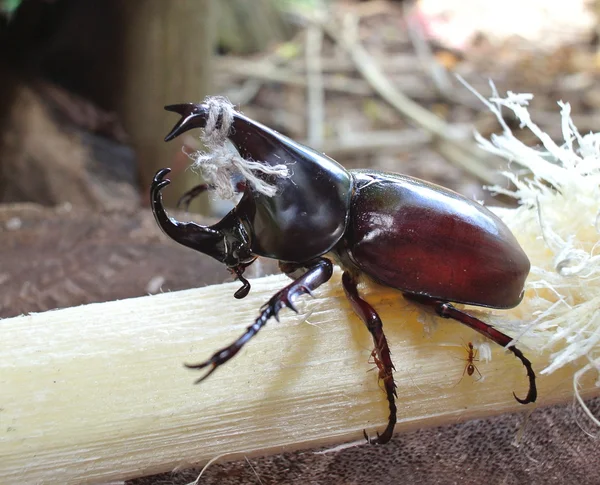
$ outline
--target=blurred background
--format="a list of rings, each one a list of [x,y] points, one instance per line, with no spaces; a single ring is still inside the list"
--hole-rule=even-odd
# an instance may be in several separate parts
[[[579,132],[597,131],[600,124],[599,0],[417,0],[413,2],[398,0],[0,0],[0,318],[36,311],[200,286],[232,279],[222,266],[164,238],[148,209],[148,186],[157,168],[173,167],[173,184],[164,194],[178,219],[198,217],[207,222],[221,216],[229,207],[204,195],[192,207],[193,214],[176,213],[175,202],[184,191],[201,182],[181,148],[201,149],[197,133],[190,132],[168,144],[162,140],[178,117],[162,110],[165,104],[201,101],[206,95],[225,94],[245,114],[332,157],[348,168],[370,167],[418,176],[490,204],[511,205],[511,199],[494,199],[482,186],[507,183],[498,174],[508,163],[480,151],[472,140],[474,128],[486,137],[500,130],[493,115],[454,75],[459,74],[485,97],[492,95],[488,80],[493,80],[501,94],[507,91],[534,93],[531,112],[536,123],[556,140],[562,141],[558,101],[570,102]],[[254,265],[247,275],[256,276],[277,271],[271,261]],[[526,132],[518,134],[527,142],[535,140]],[[508,124],[518,131],[518,124],[507,117]]]

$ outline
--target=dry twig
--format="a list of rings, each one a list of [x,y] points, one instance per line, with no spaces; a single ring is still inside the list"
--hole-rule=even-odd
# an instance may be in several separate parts
[[[340,33],[338,28],[332,24],[331,20],[323,21],[313,18],[306,18],[312,22],[319,22],[328,36],[347,51],[355,64],[357,69],[378,94],[399,112],[413,123],[435,136],[438,141],[435,148],[451,162],[489,184],[498,184],[499,176],[485,165],[482,161],[488,158],[473,142],[461,139],[455,135],[455,129],[432,113],[413,101],[391,83],[384,73],[363,46],[356,41],[351,40],[348,36]]]

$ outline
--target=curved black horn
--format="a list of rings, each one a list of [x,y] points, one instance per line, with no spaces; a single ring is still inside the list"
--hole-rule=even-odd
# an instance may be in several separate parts
[[[185,104],[177,104],[169,105],[164,107],[165,110],[177,113],[181,115],[181,119],[176,124],[171,131],[165,138],[165,141],[170,141],[185,132],[195,128],[205,128],[208,113],[206,106],[192,103],[187,103]]]
[[[150,192],[152,209],[157,223],[164,233],[171,238],[183,245],[208,255],[221,262],[224,263],[227,255],[225,244],[225,239],[222,233],[212,227],[202,225],[192,222],[183,223],[169,217],[164,207],[162,199],[162,190],[170,184],[170,180],[164,177],[170,172],[170,168],[165,168],[158,171],[153,179]]]

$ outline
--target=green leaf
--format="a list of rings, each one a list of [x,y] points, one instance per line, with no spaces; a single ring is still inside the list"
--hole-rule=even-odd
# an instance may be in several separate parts
[[[8,17],[12,16],[18,8],[22,2],[22,0],[0,0],[0,13]]]

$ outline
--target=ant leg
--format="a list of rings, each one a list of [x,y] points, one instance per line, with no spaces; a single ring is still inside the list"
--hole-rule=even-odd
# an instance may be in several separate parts
[[[483,377],[478,368],[476,364],[475,366],[475,362],[479,362],[478,355],[478,350],[474,350],[473,353],[472,363],[474,370],[478,373],[479,377],[479,379],[475,379],[478,381],[483,378]]]
[[[211,367],[203,376],[195,381],[199,384],[220,366],[235,356],[240,349],[264,326],[271,317],[278,319],[278,313],[285,306],[298,313],[292,302],[296,297],[310,292],[326,282],[332,277],[333,265],[328,259],[321,258],[307,266],[307,271],[293,282],[275,294],[261,309],[260,315],[250,327],[235,341],[230,345],[216,352],[210,359],[198,364],[184,364],[191,369],[202,369],[206,367]]]
[[[367,362],[376,366],[368,371],[378,369],[378,381],[380,389],[385,392],[385,388],[381,384],[381,382],[384,382],[386,377],[385,368],[382,363],[377,356],[377,350],[376,348],[372,350],[370,358]]]
[[[396,388],[392,373],[395,369],[393,364],[385,335],[383,329],[381,320],[375,309],[358,295],[357,282],[348,272],[343,272],[342,281],[345,292],[355,312],[366,325],[373,338],[375,348],[373,356],[376,364],[379,369],[379,379],[383,381],[388,402],[390,413],[388,419],[388,424],[382,435],[377,434],[377,439],[370,439],[364,431],[364,436],[370,444],[385,444],[391,440],[397,419],[397,410],[395,402],[395,398],[397,397]]]
[[[495,342],[511,351],[516,357],[520,359],[526,369],[529,382],[529,390],[527,396],[523,399],[518,398],[513,391],[513,395],[519,403],[524,404],[535,402],[537,398],[536,377],[530,361],[524,356],[522,352],[513,345],[508,346],[512,340],[510,337],[499,331],[490,325],[456,308],[447,302],[420,295],[404,294],[405,298],[413,301],[433,308],[440,317],[453,319],[464,324]]]

